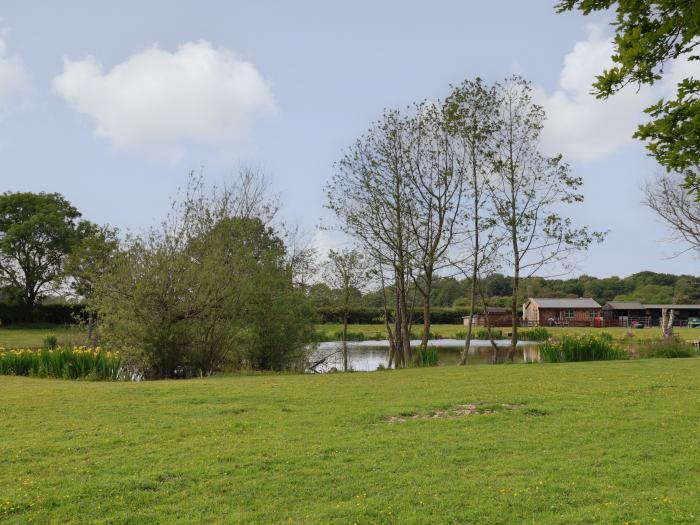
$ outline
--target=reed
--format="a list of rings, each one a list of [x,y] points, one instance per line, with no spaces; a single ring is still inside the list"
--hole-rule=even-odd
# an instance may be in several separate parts
[[[415,366],[436,366],[438,363],[438,359],[439,355],[438,348],[433,346],[423,347],[422,346],[417,348],[415,359]]]
[[[542,361],[551,363],[562,362],[593,361],[626,359],[628,356],[626,351],[621,347],[613,343],[612,337],[607,332],[595,335],[571,336],[565,335],[561,339],[542,342],[539,349]]]

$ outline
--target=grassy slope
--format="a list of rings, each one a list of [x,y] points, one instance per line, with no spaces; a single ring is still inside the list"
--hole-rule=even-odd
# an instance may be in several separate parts
[[[194,522],[258,523],[648,523],[697,522],[700,510],[697,493],[700,482],[700,359],[458,367],[317,376],[237,376],[200,380],[141,383],[97,383],[0,377],[0,520],[10,523],[49,522],[189,523]],[[389,424],[382,417],[475,401],[525,404],[520,410],[446,420],[420,420]],[[548,415],[526,415],[533,408]]]

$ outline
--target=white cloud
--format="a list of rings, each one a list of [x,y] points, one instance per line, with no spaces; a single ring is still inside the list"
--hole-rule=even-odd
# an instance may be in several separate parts
[[[135,54],[105,73],[102,65],[92,55],[79,60],[64,59],[64,71],[53,79],[54,88],[75,109],[95,120],[95,134],[110,141],[117,148],[145,153],[151,157],[176,160],[188,145],[209,145],[233,154],[244,154],[250,146],[252,129],[257,118],[276,113],[276,105],[270,86],[252,63],[225,49],[216,49],[206,41],[185,43],[172,53],[154,46]]]
[[[607,34],[608,25],[589,25],[589,34],[586,40],[577,42],[570,53],[566,55],[560,75],[558,89],[551,93],[541,89],[534,90],[537,102],[543,105],[547,114],[547,119],[542,135],[542,147],[548,154],[563,153],[567,159],[582,161],[592,161],[604,158],[616,152],[634,140],[632,136],[638,124],[647,118],[644,109],[662,98],[675,97],[678,82],[684,78],[692,76],[700,79],[700,61],[691,62],[681,59],[666,64],[662,80],[652,86],[629,85],[608,99],[597,99],[590,93],[595,77],[613,64],[611,57],[614,51],[611,35]]]
[[[636,86],[628,86],[607,100],[597,99],[590,94],[595,77],[612,65],[613,44],[610,36],[605,33],[606,25],[589,25],[589,35],[586,40],[577,42],[570,53],[566,55],[559,80],[559,88],[550,94],[541,89],[536,91],[536,100],[545,107],[547,118],[542,135],[543,148],[548,154],[563,153],[569,160],[592,161],[606,157],[633,141],[632,136],[639,122],[644,119],[643,109],[656,99],[651,87],[644,86],[638,90]]]
[[[17,56],[12,56],[8,54],[7,47],[5,40],[0,37],[0,110],[5,111],[12,109],[18,101],[22,101],[29,90],[29,82],[26,70],[21,59]]]

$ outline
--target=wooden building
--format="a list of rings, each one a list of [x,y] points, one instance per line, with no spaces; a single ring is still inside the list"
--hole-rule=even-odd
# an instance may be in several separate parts
[[[639,325],[650,326],[650,319],[644,305],[638,301],[610,301],[605,304],[602,309],[603,317],[605,318],[607,326],[614,326],[631,327]]]
[[[524,324],[535,326],[602,326],[601,307],[594,299],[588,298],[530,298],[523,306],[523,318]]]
[[[491,327],[508,327],[512,325],[510,310],[502,307],[493,307],[487,306],[485,310],[488,316],[488,320]],[[474,326],[487,326],[485,314],[476,314],[473,316]],[[463,321],[465,326],[469,325],[470,316],[464,316]]]
[[[608,325],[631,327],[640,325],[645,326],[660,326],[660,320],[664,309],[674,311],[674,326],[688,326],[688,318],[695,318],[700,317],[700,304],[644,304],[637,301],[631,302],[622,302],[612,301],[607,303],[603,308],[603,314]]]

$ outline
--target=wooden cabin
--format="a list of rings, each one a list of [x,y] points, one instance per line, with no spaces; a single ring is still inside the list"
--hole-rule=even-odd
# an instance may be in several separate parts
[[[610,301],[603,308],[603,314],[608,325],[631,327],[639,325],[646,326],[660,326],[660,322],[664,308],[668,310],[673,309],[674,313],[674,326],[688,326],[688,318],[693,318],[700,317],[700,304],[644,304],[638,301],[626,302]]]
[[[602,326],[601,305],[591,298],[530,298],[523,306],[523,317],[524,324],[535,326]]]
[[[488,316],[488,320],[491,327],[508,327],[512,325],[510,310],[506,308],[486,306],[485,312]],[[485,315],[480,313],[473,316],[474,326],[487,326]],[[463,321],[465,326],[469,325],[470,316],[464,316]]]

